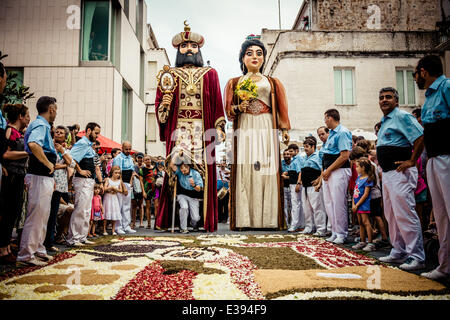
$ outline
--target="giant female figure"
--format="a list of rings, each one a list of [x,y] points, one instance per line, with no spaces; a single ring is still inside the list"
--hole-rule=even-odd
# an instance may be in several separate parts
[[[265,62],[266,50],[262,42],[251,35],[242,45],[239,58],[243,75],[229,80],[225,89],[225,96],[226,112],[229,120],[233,122],[233,155],[231,193],[231,211],[230,228],[233,230],[245,228],[267,228],[284,229],[283,198],[280,176],[280,144],[278,136],[279,130],[281,130],[284,144],[289,144],[288,130],[290,130],[285,89],[279,80],[261,74]],[[253,91],[253,98],[247,99],[236,91],[247,83],[246,87],[257,87]]]

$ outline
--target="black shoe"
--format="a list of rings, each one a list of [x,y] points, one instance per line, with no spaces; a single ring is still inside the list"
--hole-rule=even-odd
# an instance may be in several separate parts
[[[389,241],[385,240],[382,240],[378,242],[377,245],[378,248],[384,248],[391,247],[391,243],[390,245]]]

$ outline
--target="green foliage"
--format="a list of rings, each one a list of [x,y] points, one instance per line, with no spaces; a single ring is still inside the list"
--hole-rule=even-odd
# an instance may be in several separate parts
[[[13,71],[7,71],[7,83],[2,95],[0,93],[0,106],[10,103],[26,103],[27,100],[34,97],[34,93],[30,93],[29,90],[30,88],[18,82],[17,78],[18,74]],[[2,55],[2,52],[0,50],[0,60],[1,60],[9,55]]]

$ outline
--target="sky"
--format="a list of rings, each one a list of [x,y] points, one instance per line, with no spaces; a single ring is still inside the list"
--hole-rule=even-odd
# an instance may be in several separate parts
[[[205,43],[201,50],[205,65],[208,60],[218,73],[222,91],[227,81],[231,78],[241,75],[238,57],[241,45],[249,34],[260,35],[262,29],[279,29],[278,0],[163,0],[146,0],[148,12],[148,18],[147,22],[151,24],[157,40],[160,47],[166,49],[171,65],[174,66],[176,51],[171,44],[172,36],[184,30],[184,20],[188,20],[192,32],[200,33],[205,39]],[[303,0],[280,0],[281,12],[281,29],[291,29]]]

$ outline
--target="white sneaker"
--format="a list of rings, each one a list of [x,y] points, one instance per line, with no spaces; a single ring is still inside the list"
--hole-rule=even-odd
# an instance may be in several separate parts
[[[314,236],[323,237],[325,237],[325,234],[324,233],[316,232],[312,235]]]
[[[310,229],[305,228],[303,231],[299,232],[301,234],[311,234],[312,232],[312,230]]]
[[[364,242],[360,242],[355,245],[351,247],[353,248],[351,249],[360,250],[365,247],[366,247],[367,244]]]
[[[421,277],[422,276],[432,280],[441,280],[445,279],[450,277],[449,276],[441,272],[436,269],[433,270],[425,273],[421,273]]]
[[[389,263],[404,263],[407,259],[407,257],[401,258],[396,258],[389,255],[388,256],[380,257],[378,260],[382,262]]]
[[[123,235],[126,233],[124,231],[120,230],[116,230],[116,233],[119,235]]]
[[[373,243],[369,243],[361,250],[368,252],[376,251],[376,245]]]
[[[183,230],[184,229],[180,230],[180,233],[184,234],[188,234],[189,232],[187,229]]]
[[[409,257],[404,263],[399,266],[399,268],[406,271],[410,271],[423,269],[425,268],[425,264],[424,262],[420,262],[417,260],[411,257]]]
[[[333,242],[335,244],[344,244],[345,240],[345,238],[341,237],[338,236]]]
[[[331,237],[327,238],[326,241],[332,242],[338,237],[335,235],[331,235]]]
[[[136,230],[134,230],[130,228],[129,228],[125,230],[125,233],[132,234],[132,233],[136,233]]]
[[[96,243],[89,240],[87,240],[83,243],[86,244],[94,244]]]

